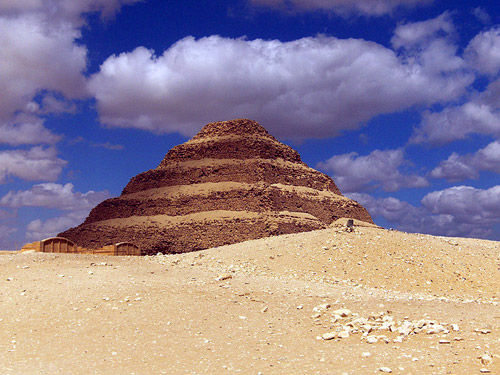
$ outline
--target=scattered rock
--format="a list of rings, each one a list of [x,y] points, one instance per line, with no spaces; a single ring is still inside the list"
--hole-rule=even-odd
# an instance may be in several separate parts
[[[378,338],[374,336],[367,336],[366,338],[366,342],[370,344],[374,344],[374,343],[378,342]]]
[[[352,315],[352,313],[349,309],[343,308],[342,309],[338,309],[332,312],[335,315],[337,315],[343,318],[347,317],[351,315]]]
[[[230,279],[232,279],[232,275],[227,273],[223,273],[223,274],[218,275],[216,279],[214,280],[218,281],[222,281]]]
[[[314,307],[313,310],[315,312],[319,312],[324,311],[330,308],[331,306],[331,304],[327,303],[325,303]]]
[[[479,357],[481,364],[485,365],[489,365],[493,363],[493,358],[490,353],[486,353]]]
[[[331,340],[336,338],[337,337],[337,333],[335,332],[330,332],[322,334],[321,338],[324,340]]]
[[[436,334],[444,335],[449,334],[451,330],[455,331],[459,330],[458,324],[439,323],[435,321],[426,319],[421,319],[417,321],[411,321],[407,316],[401,321],[397,321],[387,312],[383,312],[371,315],[367,318],[359,316],[348,309],[343,308],[331,311],[332,316],[328,324],[334,324],[339,332],[338,337],[353,335],[358,333],[362,334],[367,343],[372,344],[382,340],[387,343],[391,342],[400,343],[406,338],[419,333]],[[317,322],[314,324],[322,324],[320,319],[325,313],[330,304],[321,304],[312,309],[318,312],[310,316]],[[398,334],[398,336],[392,340],[383,335],[369,335],[370,333],[385,331]],[[439,342],[441,344],[451,344],[451,339],[442,338]],[[462,340],[459,338],[452,339],[456,341]],[[356,318],[350,320],[348,319],[353,316]],[[321,310],[323,314],[319,313]]]
[[[338,337],[341,338],[348,338],[350,335],[349,331],[342,331],[338,333]]]
[[[491,333],[491,330],[489,329],[475,329],[474,332],[483,334],[487,334]]]

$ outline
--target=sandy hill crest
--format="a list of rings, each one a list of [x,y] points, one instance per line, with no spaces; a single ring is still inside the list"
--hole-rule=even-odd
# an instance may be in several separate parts
[[[500,374],[500,273],[499,242],[472,239],[436,237],[355,225],[352,232],[336,226],[323,230],[269,237],[190,253],[138,257],[24,252],[0,255],[0,374],[12,375],[39,374],[250,374],[356,374],[441,375]]]
[[[276,235],[302,232],[326,228],[341,217],[349,217],[373,224],[368,212],[358,203],[343,196],[331,178],[307,166],[294,149],[278,141],[256,122],[246,119],[209,123],[194,137],[186,143],[173,147],[165,156],[157,168],[142,173],[132,178],[119,197],[106,200],[93,209],[83,224],[59,234],[87,248],[98,248],[107,244],[125,241],[138,244],[146,255],[159,252],[176,253],[187,252]]]

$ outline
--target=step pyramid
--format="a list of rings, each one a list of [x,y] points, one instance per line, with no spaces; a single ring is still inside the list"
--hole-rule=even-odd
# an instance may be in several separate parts
[[[359,203],[343,196],[331,178],[303,163],[297,151],[278,141],[256,122],[247,118],[209,123],[199,133],[186,143],[173,147],[166,155],[157,168],[139,174],[131,179],[118,197],[105,200],[93,209],[83,224],[59,234],[83,247],[96,248],[119,242],[130,242],[139,246],[145,254],[188,252],[270,236],[308,231],[325,228],[342,216],[373,223],[369,214]]]

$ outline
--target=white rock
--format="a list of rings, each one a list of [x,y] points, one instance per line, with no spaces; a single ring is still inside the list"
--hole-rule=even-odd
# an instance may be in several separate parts
[[[387,321],[385,322],[380,326],[380,330],[390,330],[390,329],[393,324],[392,322]]]
[[[340,333],[339,331],[338,337],[341,338],[348,338],[350,335],[351,334],[347,331],[341,331]]]
[[[369,324],[366,324],[362,326],[362,330],[367,333],[373,332],[374,328],[373,326]]]
[[[218,281],[222,281],[230,279],[232,279],[232,275],[227,273],[223,273],[223,274],[218,275],[216,279],[214,280]]]
[[[412,329],[408,327],[401,326],[397,328],[398,333],[399,333],[405,336],[408,336],[412,331]]]
[[[479,371],[482,373],[490,373],[491,371],[489,369],[485,368],[481,368]]]
[[[369,357],[371,356],[371,353],[369,352],[363,352],[362,355],[362,357],[366,357],[364,358]]]
[[[320,312],[328,309],[332,306],[328,303],[324,303],[326,304],[322,304],[315,307],[313,309],[314,312]]]
[[[336,338],[337,336],[336,332],[330,332],[322,334],[321,338],[324,340],[330,340]]]
[[[367,343],[372,344],[378,342],[378,338],[374,336],[367,336],[366,339]]]
[[[386,367],[383,367],[379,368],[379,371],[386,373],[392,373],[392,370],[390,368]]]
[[[437,334],[445,331],[445,330],[443,326],[439,324],[434,324],[436,325],[431,325],[427,330],[427,334]]]
[[[493,359],[491,355],[488,353],[486,353],[479,357],[482,364],[485,365],[491,365],[489,364],[493,363]]]
[[[491,333],[491,330],[487,329],[476,329],[473,331],[477,333],[486,334]]]
[[[352,315],[352,313],[349,309],[343,308],[342,309],[338,309],[332,312],[334,315],[338,315],[343,318],[347,317],[351,315]]]

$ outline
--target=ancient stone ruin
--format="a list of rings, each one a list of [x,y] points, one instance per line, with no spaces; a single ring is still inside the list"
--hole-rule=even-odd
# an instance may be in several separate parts
[[[166,155],[157,168],[142,173],[132,178],[119,197],[106,200],[93,209],[83,224],[59,234],[86,248],[100,248],[106,245],[121,242],[129,242],[138,245],[144,254],[187,252],[276,235],[302,232],[325,228],[342,216],[372,223],[369,213],[358,203],[343,196],[331,178],[307,166],[294,149],[279,142],[255,121],[244,119],[209,123],[192,139],[171,149]]]

